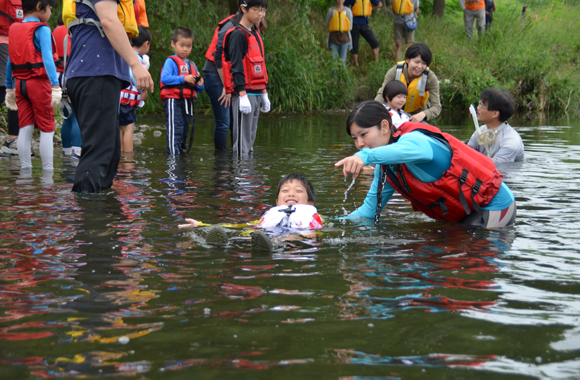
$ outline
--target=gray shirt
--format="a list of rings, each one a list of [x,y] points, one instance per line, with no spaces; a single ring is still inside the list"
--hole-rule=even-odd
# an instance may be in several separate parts
[[[524,157],[524,145],[519,133],[508,124],[504,123],[496,128],[501,128],[498,133],[495,142],[489,146],[492,155],[491,157],[494,163],[507,162],[512,162],[523,161]],[[486,155],[489,157],[488,153],[484,145],[479,145],[477,141],[478,132],[476,131],[471,137],[468,143],[469,146]],[[487,126],[483,125],[480,129],[482,133],[487,130]]]

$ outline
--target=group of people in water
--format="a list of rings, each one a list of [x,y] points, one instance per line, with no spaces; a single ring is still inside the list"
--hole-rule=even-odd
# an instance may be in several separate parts
[[[359,152],[336,162],[345,176],[357,177],[365,166],[374,165],[374,179],[363,205],[345,218],[373,218],[378,223],[381,212],[395,191],[409,200],[414,208],[433,218],[463,223],[470,226],[489,228],[504,227],[514,223],[516,212],[515,198],[496,167],[498,162],[523,160],[523,145],[519,134],[506,123],[515,111],[514,99],[507,93],[494,88],[483,91],[477,110],[477,120],[486,124],[477,130],[467,144],[427,123],[440,115],[439,81],[430,68],[432,53],[425,43],[416,43],[407,48],[404,60],[394,65],[387,73],[375,99],[361,103],[350,113],[345,128]],[[161,92],[168,119],[168,154],[175,155],[185,152],[185,141],[176,132],[178,124],[188,125],[194,91],[208,91],[215,117],[215,150],[227,150],[227,131],[232,130],[233,152],[241,158],[252,153],[259,113],[269,111],[270,105],[267,91],[268,79],[261,29],[267,6],[267,0],[240,0],[239,12],[219,22],[206,55],[206,62],[203,69],[205,80],[188,57],[193,46],[193,36],[188,28],[176,28],[171,39],[175,54],[167,59],[162,72]],[[74,179],[77,192],[96,192],[111,185],[118,160],[119,145],[98,145],[104,136],[94,134],[105,121],[95,119],[95,110],[89,111],[86,95],[95,93],[97,85],[106,87],[107,94],[119,93],[128,80],[124,77],[106,86],[107,76],[97,81],[79,75],[84,67],[82,58],[91,58],[93,53],[78,45],[84,41],[98,47],[106,43],[97,29],[86,24],[73,27],[71,57],[72,67],[69,85],[75,111],[84,117],[78,119],[83,131],[83,157],[97,148],[108,151],[107,157],[92,157],[107,170],[101,172],[99,167],[81,165],[84,177]],[[322,228],[323,222],[314,206],[314,187],[300,174],[292,174],[281,180],[278,189],[276,210],[265,214],[259,223],[260,227]],[[134,60],[137,49],[118,56],[116,42],[108,41],[106,50],[115,64],[107,70],[119,70],[130,57],[132,92],[139,93],[152,88],[152,82],[140,59]],[[43,8],[43,0],[35,0],[39,5],[30,11],[39,13],[40,23],[50,16],[50,3]],[[93,17],[115,8],[98,6],[94,9],[86,7],[82,10]],[[218,242],[228,241],[220,227],[212,230]],[[191,218],[186,226],[193,227],[201,224]],[[358,31],[363,35],[369,31],[361,25]],[[85,145],[85,136],[92,144]],[[361,5],[355,0],[353,7]]]

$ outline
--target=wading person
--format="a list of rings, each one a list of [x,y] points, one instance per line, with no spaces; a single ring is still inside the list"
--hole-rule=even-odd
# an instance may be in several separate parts
[[[518,132],[509,125],[507,121],[515,111],[515,102],[512,96],[508,93],[496,88],[488,88],[482,92],[477,110],[477,117],[478,121],[486,125],[481,126],[479,131],[474,132],[468,143],[468,145],[483,154],[491,158],[495,163],[508,162],[523,161],[524,157],[524,145]]]
[[[222,63],[226,93],[231,94],[232,120],[231,119],[233,153],[240,157],[246,156],[252,153],[257,131],[259,112],[269,112],[271,106],[266,88],[268,81],[263,42],[258,28],[266,12],[267,0],[245,0],[240,7],[242,17],[237,27],[229,30],[224,37],[224,53]]]
[[[61,91],[56,70],[55,63],[58,59],[50,28],[46,23],[51,15],[52,7],[56,5],[56,0],[23,0],[22,7],[25,18],[21,23],[15,23],[10,27],[9,36],[9,57],[6,69],[6,104],[9,109],[18,110],[20,126],[17,143],[17,148],[22,170],[32,168],[31,157],[31,148],[32,136],[35,128],[40,129],[40,143],[39,147],[43,170],[53,171],[53,139],[55,130],[54,111],[53,107],[59,105],[61,98]]]
[[[72,105],[80,126],[82,138],[82,154],[75,175],[73,192],[82,193],[97,193],[112,186],[120,158],[119,103],[121,90],[130,84],[129,67],[131,67],[138,91],[146,89],[153,91],[153,82],[150,75],[131,47],[128,35],[128,29],[132,30],[131,39],[137,35],[137,22],[130,26],[130,15],[134,13],[132,0],[121,0],[119,6],[127,16],[124,25],[118,18],[118,2],[113,0],[93,0],[76,4],[76,12],[72,13],[72,0],[63,0],[63,19],[71,34],[71,53],[67,63],[65,78]],[[99,24],[85,23],[89,19]]]
[[[398,80],[407,86],[408,90],[407,101],[403,110],[412,115],[410,121],[415,122],[428,121],[433,119],[439,115],[441,111],[441,106],[439,94],[439,82],[436,76],[428,67],[432,60],[432,53],[426,44],[422,43],[415,43],[406,50],[405,57],[405,61],[399,62],[386,73],[382,86],[378,90],[375,100],[382,103],[384,98],[383,92],[386,85],[389,81]]]
[[[216,150],[227,150],[227,136],[230,125],[230,108],[231,94],[226,94],[223,82],[223,71],[222,67],[223,47],[223,41],[226,33],[231,29],[238,25],[242,16],[239,11],[236,15],[231,15],[219,22],[207,51],[205,55],[206,59],[203,69],[205,84],[205,89],[210,99],[215,120],[214,133],[214,145]]]
[[[337,162],[335,166],[342,167],[344,176],[351,174],[356,178],[364,165],[376,165],[373,183],[362,206],[345,218],[374,218],[378,222],[381,211],[396,190],[411,202],[414,210],[420,211],[435,219],[460,222],[468,226],[488,228],[503,227],[513,224],[516,216],[516,202],[511,191],[503,181],[492,160],[469,147],[454,137],[428,124],[408,122],[397,129],[392,125],[389,113],[381,103],[367,100],[354,109],[347,120],[346,131],[353,139],[358,152]]]

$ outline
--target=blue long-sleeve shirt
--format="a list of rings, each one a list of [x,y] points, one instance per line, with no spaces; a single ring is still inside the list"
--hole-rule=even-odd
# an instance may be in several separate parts
[[[37,28],[34,34],[33,42],[35,47],[42,55],[43,63],[52,86],[58,86],[59,83],[53,56],[52,45],[52,34],[50,28],[42,26]],[[6,69],[6,81],[5,85],[8,90],[14,88],[14,79],[12,75],[12,69],[10,65],[10,58],[8,57]],[[33,17],[27,17],[21,22],[40,22],[40,19]]]
[[[162,70],[161,81],[164,85],[177,85],[185,83],[184,78],[186,77],[179,74],[179,70],[178,66],[173,59],[167,58],[165,62]],[[204,85],[200,86],[195,84],[196,91],[201,92],[204,90]],[[190,60],[186,59],[186,63],[189,68],[189,61]],[[199,75],[198,71],[192,74],[195,76]],[[194,68],[196,68],[195,64],[192,62]]]
[[[378,184],[381,177],[381,165],[405,164],[414,177],[425,183],[437,181],[451,165],[451,154],[448,148],[439,141],[420,132],[416,131],[402,135],[396,143],[371,149],[365,148],[355,154],[363,160],[365,165],[376,164],[374,180],[362,206],[344,218],[349,219],[358,217],[367,218],[374,218],[377,204],[377,194]],[[500,190],[488,205],[482,208],[486,210],[502,210],[508,207],[515,199],[510,189],[503,182]],[[381,199],[382,201],[381,210],[383,209],[395,190],[387,181],[384,186]]]

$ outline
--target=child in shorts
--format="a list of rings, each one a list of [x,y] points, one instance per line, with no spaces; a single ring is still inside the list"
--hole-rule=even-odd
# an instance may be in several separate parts
[[[121,91],[119,119],[121,148],[121,153],[129,153],[133,152],[133,135],[136,119],[136,108],[144,106],[144,103],[148,96],[147,91],[137,91],[136,82],[130,70],[131,84],[126,88]],[[139,25],[139,35],[131,41],[133,49],[139,58],[140,62],[143,63],[143,56],[149,52],[151,39],[151,34],[147,28]]]
[[[25,18],[21,23],[14,23],[11,27],[9,33],[9,57],[6,69],[6,104],[9,109],[18,110],[20,127],[17,143],[17,148],[22,169],[32,168],[31,157],[31,144],[35,126],[40,130],[40,153],[43,170],[53,170],[53,139],[55,128],[54,107],[59,105],[61,98],[61,91],[54,62],[58,60],[50,27],[45,23],[51,16],[52,9],[56,4],[56,0],[22,0],[22,8]]]
[[[404,123],[409,121],[411,115],[403,111],[406,102],[408,91],[406,86],[399,80],[388,81],[383,90],[384,105],[391,115],[392,124],[397,128],[398,128]]]
[[[194,62],[187,59],[190,54],[194,43],[194,35],[190,29],[183,27],[178,27],[173,32],[171,45],[174,50],[175,54],[167,58],[161,72],[160,96],[164,104],[166,116],[167,140],[167,154],[174,156],[186,152],[186,141],[189,123],[192,116],[197,92],[204,91],[204,81]]]
[[[253,226],[263,229],[252,232],[252,244],[253,248],[269,250],[273,249],[274,245],[264,230],[273,234],[297,230],[315,230],[323,227],[323,221],[314,205],[315,193],[313,186],[302,174],[292,173],[282,178],[278,185],[276,199],[276,206],[265,212],[259,220],[240,225],[230,227],[244,227]],[[223,226],[213,226],[206,237],[206,243],[217,245],[225,245],[229,241]],[[190,228],[207,225],[193,219],[184,219],[188,223],[179,225],[179,228]],[[284,229],[282,231],[276,229]]]

